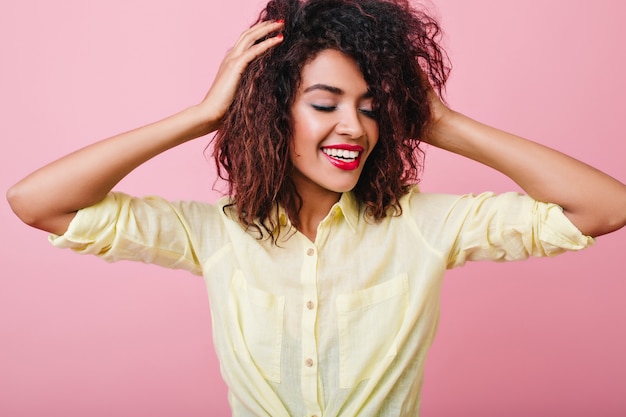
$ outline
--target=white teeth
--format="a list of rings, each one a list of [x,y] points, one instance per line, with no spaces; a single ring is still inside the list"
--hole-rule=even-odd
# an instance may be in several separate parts
[[[352,161],[356,159],[360,155],[360,151],[354,151],[342,149],[332,148],[322,148],[323,152],[328,155],[335,158],[340,158],[345,160]]]

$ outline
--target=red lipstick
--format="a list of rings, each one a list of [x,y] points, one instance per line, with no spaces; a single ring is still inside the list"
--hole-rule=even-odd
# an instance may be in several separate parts
[[[363,147],[358,145],[342,144],[333,145],[325,146],[321,148],[322,152],[332,165],[340,169],[348,171],[357,169],[360,164],[361,156],[364,151]],[[349,153],[347,152],[353,153],[354,152],[358,154],[351,158],[347,155],[343,156],[343,153]],[[336,151],[330,151],[332,150],[338,150]],[[335,155],[331,154],[335,153]]]

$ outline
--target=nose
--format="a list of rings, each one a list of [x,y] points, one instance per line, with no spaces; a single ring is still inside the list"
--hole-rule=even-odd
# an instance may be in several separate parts
[[[338,113],[340,117],[337,122],[336,128],[336,132],[341,135],[349,136],[351,138],[357,138],[362,137],[365,133],[364,127],[360,117],[365,117],[359,113],[358,109],[342,109],[344,110]]]

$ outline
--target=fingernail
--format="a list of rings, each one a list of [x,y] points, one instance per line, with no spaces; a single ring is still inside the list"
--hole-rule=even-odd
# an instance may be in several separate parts
[[[278,19],[280,20],[276,20],[276,23],[283,24],[284,22],[284,20],[282,19]]]
[[[285,36],[281,33],[279,33],[276,37],[277,39],[282,40],[284,37]]]

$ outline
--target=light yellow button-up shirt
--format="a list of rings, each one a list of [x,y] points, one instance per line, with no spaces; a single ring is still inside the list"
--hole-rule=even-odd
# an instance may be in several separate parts
[[[295,230],[281,210],[281,237],[277,246],[242,228],[225,206],[226,200],[214,205],[196,202],[169,202],[159,198],[135,198],[114,192],[98,205],[79,211],[64,236],[50,236],[54,245],[97,255],[108,261],[126,259],[159,264],[171,268],[182,268],[204,277],[210,301],[215,347],[229,391],[229,399],[234,416],[351,416],[418,416],[426,354],[434,338],[438,321],[440,288],[445,270],[472,260],[517,260],[532,256],[548,256],[589,246],[594,240],[581,234],[555,205],[536,202],[529,197],[514,193],[459,196],[421,193],[416,188],[401,200],[402,215],[375,222],[366,218],[352,193],[345,193],[320,224],[314,243]]]

